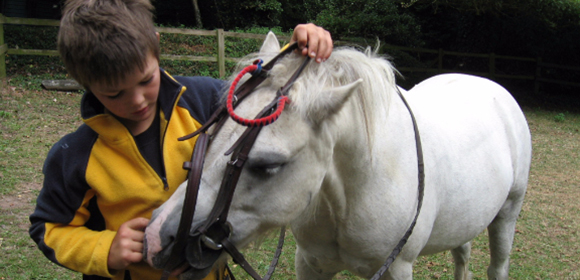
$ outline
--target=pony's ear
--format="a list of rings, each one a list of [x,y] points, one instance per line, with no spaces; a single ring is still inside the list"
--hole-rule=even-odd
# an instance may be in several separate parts
[[[329,89],[324,97],[319,102],[318,108],[309,113],[313,121],[318,122],[322,121],[329,116],[340,110],[340,109],[345,102],[351,95],[362,83],[362,79],[358,79],[352,83]]]
[[[261,48],[260,49],[261,54],[263,52],[276,53],[280,52],[280,45],[277,38],[274,33],[270,31],[267,35],[266,39],[265,39]]]

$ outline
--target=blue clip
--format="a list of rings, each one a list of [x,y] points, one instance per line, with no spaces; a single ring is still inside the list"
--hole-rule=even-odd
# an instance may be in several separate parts
[[[252,75],[256,75],[261,73],[263,60],[261,59],[256,59],[258,60],[254,61],[254,65],[257,65],[256,71],[255,69],[251,74]]]

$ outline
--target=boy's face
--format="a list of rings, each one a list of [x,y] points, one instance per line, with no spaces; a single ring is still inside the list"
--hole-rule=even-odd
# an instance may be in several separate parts
[[[122,123],[130,130],[133,135],[137,135],[145,131],[151,124],[155,117],[160,84],[160,73],[158,59],[152,54],[148,54],[145,68],[142,73],[138,68],[131,74],[114,86],[110,86],[105,83],[95,83],[90,86],[90,90],[109,112],[117,116]]]

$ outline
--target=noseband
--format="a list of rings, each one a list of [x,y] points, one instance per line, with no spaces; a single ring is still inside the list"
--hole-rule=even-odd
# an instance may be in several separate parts
[[[206,270],[211,268],[224,250],[251,276],[256,280],[268,280],[273,274],[282,250],[286,228],[281,228],[277,249],[267,274],[263,278],[252,268],[239,251],[229,240],[232,230],[227,220],[229,210],[238,180],[251,149],[263,126],[270,124],[275,121],[284,109],[284,105],[288,102],[288,91],[310,61],[308,56],[284,86],[278,90],[275,99],[258,113],[255,119],[244,119],[235,114],[234,108],[268,77],[269,72],[277,61],[297,48],[297,42],[275,56],[268,64],[261,67],[261,61],[257,61],[252,65],[245,68],[233,82],[229,92],[226,104],[221,105],[204,125],[195,132],[178,139],[182,141],[198,136],[192,156],[191,161],[183,163],[183,168],[189,170],[185,199],[173,249],[164,269],[162,280],[167,279],[172,271],[183,265],[182,256],[185,255],[190,266],[199,270]],[[231,155],[214,205],[207,219],[190,234],[206,152],[211,138],[216,135],[229,116],[238,123],[247,127],[243,134],[224,155]],[[408,230],[391,253],[384,264],[371,279],[379,279],[388,269],[407,241],[413,230],[421,208],[424,189],[424,177],[423,158],[419,133],[414,116],[402,94],[397,90],[405,105],[409,110],[415,131],[415,136],[418,160],[419,182],[418,202],[416,214]],[[247,73],[251,73],[252,77],[239,87],[235,89],[240,78]],[[211,126],[215,126],[211,134],[206,133]]]

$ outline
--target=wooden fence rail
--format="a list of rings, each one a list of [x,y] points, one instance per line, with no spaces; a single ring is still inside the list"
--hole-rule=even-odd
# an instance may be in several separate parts
[[[555,80],[542,76],[546,69],[553,69],[580,72],[580,67],[572,66],[565,66],[543,62],[541,57],[535,58],[506,56],[494,54],[468,53],[446,51],[442,49],[437,50],[421,48],[414,48],[390,45],[385,45],[386,49],[409,53],[437,55],[436,66],[432,68],[404,67],[396,67],[400,72],[418,72],[437,73],[460,72],[484,76],[493,80],[497,78],[516,80],[528,80],[534,82],[534,92],[538,94],[541,83],[549,83],[576,87],[580,87],[580,83],[576,81]],[[213,56],[201,56],[181,55],[161,54],[161,59],[170,60],[204,61],[217,63],[220,77],[225,76],[225,61],[237,61],[238,58],[225,57],[225,37],[260,39],[264,39],[266,35],[244,33],[228,32],[221,29],[213,30],[201,30],[161,27],[156,27],[158,33],[179,34],[198,36],[217,36],[217,53]],[[47,26],[59,26],[59,20],[34,19],[5,17],[0,13],[0,79],[6,77],[5,54],[16,55],[41,55],[56,56],[60,54],[55,50],[21,49],[9,48],[4,40],[4,24]],[[454,69],[444,69],[445,58],[450,56],[487,59],[489,66],[486,72],[473,72]],[[530,68],[530,74],[502,74],[497,72],[497,62],[500,60],[534,63],[536,69]],[[283,40],[289,41],[290,37],[278,37]]]

